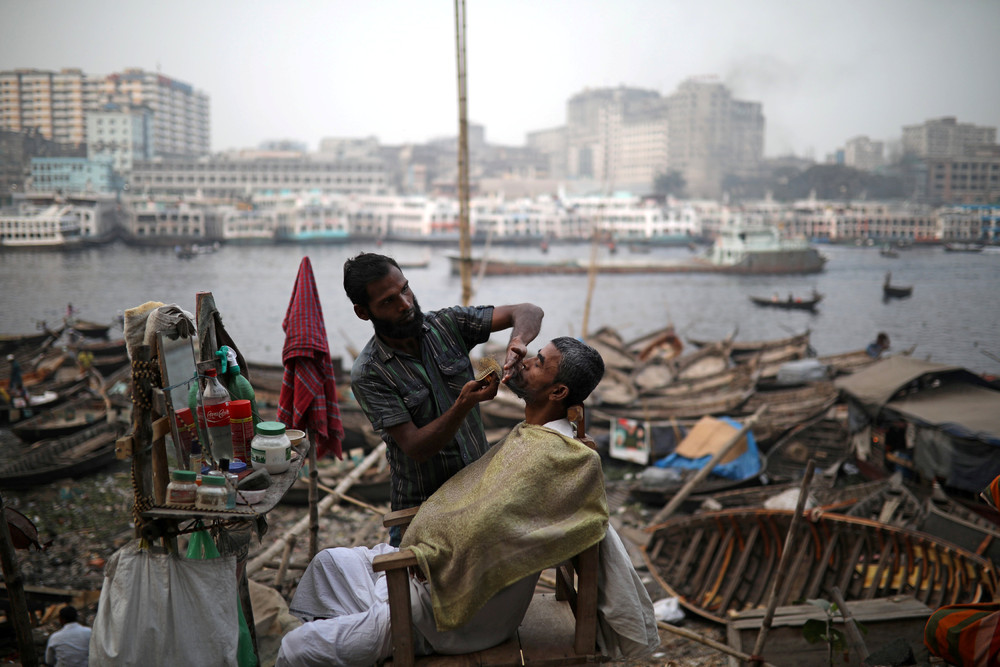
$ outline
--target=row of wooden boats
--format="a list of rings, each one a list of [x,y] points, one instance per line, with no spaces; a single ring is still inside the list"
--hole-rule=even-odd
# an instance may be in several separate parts
[[[127,387],[130,380],[130,368],[123,340],[110,341],[81,336],[81,331],[105,336],[110,326],[74,320],[72,329],[65,327],[58,332],[47,332],[44,337],[34,336],[6,339],[11,345],[8,352],[22,367],[22,378],[30,400],[26,403],[21,396],[10,396],[0,406],[0,416],[14,435],[24,443],[19,451],[9,451],[0,466],[0,488],[19,488],[49,483],[62,478],[82,476],[103,468],[114,461],[115,440],[124,430],[132,406]],[[0,370],[0,380],[5,388],[9,385],[10,363],[4,357]]]

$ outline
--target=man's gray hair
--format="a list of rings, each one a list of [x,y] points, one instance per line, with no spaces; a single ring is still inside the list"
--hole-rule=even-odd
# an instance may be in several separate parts
[[[561,358],[555,379],[557,383],[565,384],[569,390],[565,403],[567,407],[580,404],[587,398],[596,387],[602,378],[605,370],[603,359],[595,349],[579,340],[569,337],[558,337],[551,341],[554,346],[561,354]]]

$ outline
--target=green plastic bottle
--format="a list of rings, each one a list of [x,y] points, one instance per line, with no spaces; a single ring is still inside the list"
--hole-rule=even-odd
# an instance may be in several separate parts
[[[254,426],[260,421],[255,399],[255,391],[250,383],[240,370],[235,352],[227,346],[222,346],[217,353],[220,357],[223,373],[223,381],[230,394],[230,400],[250,400]]]

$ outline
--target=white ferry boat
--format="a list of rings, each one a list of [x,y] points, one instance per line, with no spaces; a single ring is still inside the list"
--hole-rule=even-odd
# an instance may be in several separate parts
[[[767,225],[755,226],[746,226],[739,224],[730,224],[721,228],[709,255],[712,265],[724,271],[745,274],[813,273],[822,271],[827,259],[805,240],[783,238],[776,227]]]
[[[52,205],[41,209],[30,205],[25,205],[18,209],[0,214],[0,245],[4,248],[62,248],[79,246],[82,240],[80,220],[72,205]]]

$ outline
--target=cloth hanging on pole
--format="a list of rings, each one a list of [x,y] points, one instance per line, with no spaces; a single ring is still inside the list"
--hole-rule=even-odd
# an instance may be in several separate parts
[[[334,369],[331,358],[321,305],[311,263],[308,257],[303,257],[282,327],[286,335],[282,353],[284,371],[277,415],[277,419],[288,427],[310,431],[315,441],[317,458],[332,452],[341,459],[344,433],[337,398]]]

